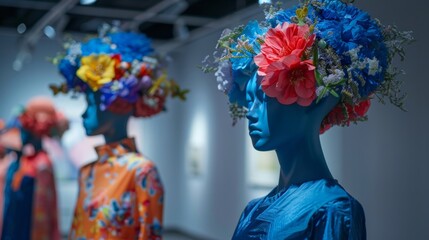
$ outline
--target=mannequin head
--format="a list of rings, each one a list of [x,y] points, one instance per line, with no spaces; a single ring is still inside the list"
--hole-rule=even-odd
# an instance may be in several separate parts
[[[246,99],[249,111],[247,115],[249,126],[249,134],[252,140],[253,145],[257,150],[264,151],[274,150],[280,148],[286,144],[293,145],[295,141],[302,140],[308,137],[312,137],[319,134],[320,126],[323,119],[334,107],[338,103],[339,99],[332,96],[326,97],[318,103],[314,102],[309,107],[304,107],[297,104],[287,105],[281,104],[277,99],[267,96],[263,91],[260,84],[260,78],[255,75],[248,83],[246,89]]]
[[[128,120],[131,115],[131,112],[124,114],[113,113],[107,109],[103,111],[100,109],[101,97],[100,92],[87,91],[85,95],[87,103],[87,108],[82,115],[83,125],[88,136],[93,136],[103,134],[108,142],[112,137],[112,140],[119,140],[127,136],[126,129]]]
[[[57,111],[53,103],[49,98],[43,97],[35,97],[29,101],[22,111],[17,117],[13,125],[16,124],[15,127],[19,128],[21,142],[23,147],[30,146],[34,150],[39,152],[42,148],[42,138],[47,137],[61,137],[68,128],[68,121],[61,112]]]

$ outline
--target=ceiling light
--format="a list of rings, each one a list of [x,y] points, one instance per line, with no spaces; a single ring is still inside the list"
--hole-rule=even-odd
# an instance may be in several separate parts
[[[52,39],[56,36],[56,32],[54,28],[52,26],[48,25],[44,28],[44,30],[43,31],[46,36],[51,39]]]
[[[27,28],[25,24],[24,23],[20,23],[22,24],[19,24],[17,28],[17,32],[20,34],[23,34],[26,30]]]
[[[98,0],[80,0],[80,4],[85,5],[90,5],[96,2]]]
[[[259,0],[259,4],[261,5],[262,4],[271,4],[271,0]]]

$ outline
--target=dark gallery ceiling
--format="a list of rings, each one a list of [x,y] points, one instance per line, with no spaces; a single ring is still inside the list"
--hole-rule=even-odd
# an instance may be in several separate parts
[[[17,56],[13,63],[13,68],[17,71],[21,70],[26,60],[30,59],[40,39],[47,38],[60,41],[67,34],[71,34],[75,38],[97,33],[98,28],[104,23],[115,24],[126,30],[141,32],[151,37],[159,52],[166,53],[179,49],[181,45],[238,22],[242,19],[251,17],[259,12],[258,3],[262,0],[0,0],[0,34],[19,34],[19,48]]]
[[[180,38],[186,38],[189,33],[197,29],[205,26],[216,20],[258,3],[258,0],[98,0],[88,5],[84,2],[92,2],[95,0],[0,0],[0,29],[16,29],[20,26],[19,31],[30,31],[33,27],[42,30],[48,25],[58,32],[83,33],[96,33],[101,23],[119,20],[123,27],[143,32],[153,39],[162,41]]]

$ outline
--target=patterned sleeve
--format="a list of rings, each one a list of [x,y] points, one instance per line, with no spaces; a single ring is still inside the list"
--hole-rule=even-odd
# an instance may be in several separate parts
[[[315,214],[312,219],[312,226],[313,226],[310,239],[333,240],[365,240],[366,238],[365,219],[363,210],[360,204],[355,199],[345,199],[343,200],[338,200],[328,203]]]
[[[136,191],[138,207],[140,227],[139,240],[154,239],[162,239],[163,204],[164,192],[160,177],[156,168],[152,162],[141,167],[136,170]]]

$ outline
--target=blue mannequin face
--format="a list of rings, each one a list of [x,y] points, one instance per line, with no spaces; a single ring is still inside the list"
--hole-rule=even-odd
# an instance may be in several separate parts
[[[89,92],[86,94],[87,106],[86,111],[82,114],[83,124],[84,127],[88,136],[93,136],[97,135],[102,134],[106,131],[112,126],[108,120],[112,114],[108,111],[101,111],[99,107],[100,103],[100,98],[99,94],[93,92]]]
[[[303,107],[296,104],[290,105],[284,105],[278,102],[276,99],[266,96],[262,90],[257,77],[255,75],[248,83],[246,89],[246,98],[248,105],[248,112],[247,116],[248,122],[249,134],[252,140],[253,145],[257,150],[264,151],[274,150],[285,144],[293,144],[293,141],[302,136],[305,130],[306,124],[308,124],[308,120],[305,116],[308,108]]]
[[[101,97],[99,92],[88,91],[86,94],[87,106],[86,110],[82,116],[83,121],[83,125],[85,129],[88,136],[104,135],[105,139],[107,143],[118,141],[126,137],[127,137],[127,123],[131,113],[127,114],[117,114],[112,112],[108,110],[102,111],[99,106],[100,106]]]

